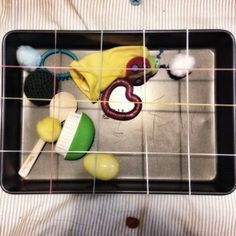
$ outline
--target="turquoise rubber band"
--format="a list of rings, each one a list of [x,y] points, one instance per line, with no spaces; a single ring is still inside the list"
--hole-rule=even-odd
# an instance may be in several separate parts
[[[66,49],[49,49],[44,53],[42,54],[41,59],[40,66],[44,66],[44,64],[47,58],[52,55],[54,54],[58,54],[59,53],[64,54],[68,56],[72,59],[74,60],[78,60],[77,56],[73,53],[70,51]],[[70,76],[70,72],[68,71],[69,72],[64,72],[56,73],[56,78],[60,80],[63,80],[68,79],[72,76]],[[46,68],[42,68],[42,69],[47,71],[51,73],[53,73],[54,72],[50,71]]]

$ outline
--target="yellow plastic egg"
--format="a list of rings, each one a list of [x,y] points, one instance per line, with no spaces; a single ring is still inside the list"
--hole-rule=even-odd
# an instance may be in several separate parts
[[[58,138],[61,132],[61,123],[58,119],[51,117],[47,117],[39,121],[38,122],[36,128],[38,134],[40,138],[44,140],[46,142],[55,142]]]
[[[114,178],[118,175],[119,171],[119,166],[120,166],[118,161],[113,154],[102,154],[98,153],[100,154],[87,154],[83,159],[83,164],[85,169],[88,173],[90,175],[94,177],[94,175],[97,179],[102,180],[110,180]],[[96,165],[96,170],[95,168]]]

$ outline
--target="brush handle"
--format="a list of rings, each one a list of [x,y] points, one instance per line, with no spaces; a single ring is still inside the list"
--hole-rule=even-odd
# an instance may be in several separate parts
[[[34,146],[34,147],[31,152],[26,159],[20,169],[18,173],[21,177],[26,177],[30,172],[40,153],[45,144],[45,141],[40,138],[36,143]]]

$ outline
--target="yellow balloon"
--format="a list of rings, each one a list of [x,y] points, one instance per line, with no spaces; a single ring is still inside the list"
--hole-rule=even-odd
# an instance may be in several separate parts
[[[150,55],[147,48],[142,46],[120,46],[90,54],[78,60],[72,61],[71,65],[70,73],[72,78],[81,91],[91,100],[98,100],[100,96],[100,93],[110,86],[111,83],[118,78],[126,78],[127,63],[133,58],[138,57],[145,55],[148,59]]]
[[[102,154],[98,153],[100,154],[87,154],[83,159],[83,165],[88,174],[94,177],[94,175],[97,179],[102,180],[110,180],[114,178],[118,175],[120,167],[118,160],[116,159],[114,155],[110,154]]]

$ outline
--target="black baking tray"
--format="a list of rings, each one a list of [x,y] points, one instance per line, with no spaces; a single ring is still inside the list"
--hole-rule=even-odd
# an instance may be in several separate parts
[[[2,95],[14,99],[1,99],[2,116],[1,117],[1,131],[3,139],[1,141],[1,185],[4,190],[9,193],[49,193],[49,180],[27,180],[23,179],[17,174],[20,166],[20,152],[15,150],[21,150],[21,130],[22,122],[21,118],[22,108],[22,100],[13,98],[23,97],[22,90],[22,68],[3,67],[2,80]],[[216,154],[217,164],[217,174],[214,179],[207,181],[191,181],[191,191],[195,194],[226,194],[232,192],[235,187],[235,111],[233,106],[217,106],[216,109],[217,150]],[[189,30],[189,48],[199,49],[208,48],[212,48],[215,52],[215,67],[221,69],[215,71],[215,99],[217,104],[227,104],[231,105],[235,103],[235,71],[231,69],[235,67],[235,46],[234,39],[231,33],[223,30]],[[18,65],[16,59],[16,50],[19,45],[30,45],[36,48],[55,48],[55,31],[28,31],[20,30],[10,32],[5,35],[2,46],[3,56],[3,65]],[[100,50],[101,31],[57,31],[57,48]],[[171,49],[186,48],[186,30],[175,31],[171,31],[146,31],[145,36],[146,46],[150,49],[155,49],[160,48]],[[137,180],[127,179],[125,180],[115,180],[106,182],[96,181],[96,193],[146,193],[146,179]],[[103,40],[103,49],[106,49],[122,45],[143,45],[143,31],[105,31],[106,36]],[[93,190],[93,181],[89,180],[55,180],[53,182],[53,193],[91,193]],[[149,189],[150,193],[189,193],[189,185],[188,181],[163,180],[149,180]]]

